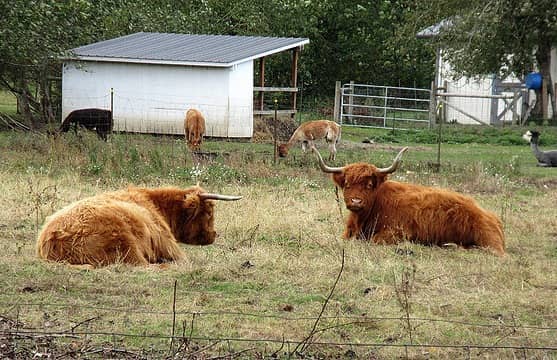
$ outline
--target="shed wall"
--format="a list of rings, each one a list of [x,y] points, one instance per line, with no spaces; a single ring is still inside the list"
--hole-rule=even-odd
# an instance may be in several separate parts
[[[456,108],[481,120],[486,123],[490,123],[492,111],[496,111],[499,115],[505,108],[505,102],[502,100],[493,101],[488,98],[458,97],[451,97],[447,99],[451,107],[446,108],[447,121],[463,124],[473,124],[478,125],[481,124],[469,117],[454,108]],[[439,81],[439,86],[444,86],[445,82],[447,86],[446,92],[467,95],[480,95],[484,96],[493,94],[493,89],[495,77],[492,75],[481,77],[462,77],[457,79],[453,78],[450,64],[442,60]],[[501,119],[501,121],[508,122],[512,122],[513,118],[512,111],[507,111]],[[520,116],[522,108],[521,104],[518,104],[516,109],[519,116]],[[515,78],[504,79],[507,82],[520,82]],[[503,92],[501,95],[513,96],[513,92]],[[492,109],[493,103],[497,103],[497,109]]]
[[[213,137],[251,137],[253,132],[252,109],[253,60],[244,63],[227,68],[123,63],[93,62],[69,62],[64,64],[62,79],[63,100],[62,105],[62,119],[75,109],[94,107],[110,109],[110,89],[113,88],[113,106],[114,130],[118,131],[180,135],[184,133],[183,124],[185,112],[190,108],[198,108],[206,118],[206,135]]]

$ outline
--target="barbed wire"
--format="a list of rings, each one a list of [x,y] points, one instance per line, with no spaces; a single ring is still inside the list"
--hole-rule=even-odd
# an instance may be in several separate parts
[[[78,304],[36,303],[18,303],[0,302],[0,305],[13,308],[20,307],[42,307],[73,308],[78,307],[82,309],[98,310],[110,312],[116,312],[157,315],[171,315],[220,316],[235,316],[259,318],[267,318],[288,321],[312,321],[317,319],[317,316],[292,317],[288,316],[268,314],[262,314],[234,311],[197,311],[187,310],[165,311],[139,310],[135,308],[108,307]],[[479,323],[459,320],[417,317],[410,317],[410,321],[423,322],[428,322],[454,324],[475,327],[487,327],[510,328],[534,330],[547,331],[552,331],[557,330],[557,326],[542,326],[526,324],[525,325],[515,324],[507,324],[500,322],[495,324],[485,323]],[[320,316],[325,320],[357,320],[360,322],[385,321],[393,321],[400,320],[401,316],[388,316],[384,317],[372,316],[337,315],[333,316]]]
[[[288,339],[254,338],[222,337],[198,336],[175,336],[159,334],[136,334],[112,332],[100,331],[82,331],[78,332],[56,331],[39,331],[17,330],[13,331],[9,330],[0,330],[0,335],[9,336],[22,336],[65,337],[88,336],[92,335],[130,338],[146,338],[168,340],[174,339],[177,340],[186,338],[191,341],[209,341],[226,342],[228,341],[246,343],[259,342],[289,344],[289,345],[298,344],[300,340]],[[439,344],[425,343],[421,344],[409,343],[400,344],[394,343],[339,342],[317,341],[312,341],[311,345],[334,346],[367,347],[428,348],[489,349],[539,350],[548,351],[557,351],[557,346],[524,345],[455,344]]]

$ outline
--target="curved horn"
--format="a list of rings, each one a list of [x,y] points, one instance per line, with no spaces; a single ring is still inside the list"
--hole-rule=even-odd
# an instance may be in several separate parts
[[[233,201],[238,200],[242,198],[242,196],[223,195],[219,194],[207,193],[200,193],[199,196],[201,200],[214,200]]]
[[[330,173],[340,173],[343,171],[343,167],[330,167],[325,164],[319,152],[312,143],[311,148],[311,150],[315,153],[318,159],[320,167],[321,168],[323,172]]]
[[[403,153],[408,150],[408,147],[404,147],[404,148],[400,150],[400,151],[395,158],[391,166],[390,166],[386,168],[378,168],[376,172],[388,174],[393,173],[397,169],[400,164]]]

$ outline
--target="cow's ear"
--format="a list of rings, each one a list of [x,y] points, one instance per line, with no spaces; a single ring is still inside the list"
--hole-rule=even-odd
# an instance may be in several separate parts
[[[341,173],[334,173],[332,177],[333,180],[337,186],[344,189],[345,185],[345,177],[344,172],[339,172]]]
[[[371,177],[371,179],[372,189],[376,189],[378,186],[384,182],[387,176],[387,174],[378,173],[374,173]]]
[[[184,208],[195,208],[199,207],[200,201],[199,195],[198,197],[197,194],[187,194],[189,195],[185,195],[185,197],[183,203]]]

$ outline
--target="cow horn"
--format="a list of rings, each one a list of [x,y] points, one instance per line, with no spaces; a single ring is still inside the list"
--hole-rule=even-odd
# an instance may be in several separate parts
[[[340,173],[343,171],[343,167],[330,167],[325,164],[319,152],[313,144],[311,146],[312,151],[316,154],[316,155],[319,161],[320,168],[321,168],[323,172],[330,173]]]
[[[214,200],[233,201],[238,200],[242,198],[242,196],[223,195],[219,194],[207,193],[200,193],[199,196],[201,200]]]
[[[408,147],[404,147],[404,148],[400,150],[400,151],[395,158],[391,166],[390,166],[386,168],[378,168],[376,172],[388,174],[393,173],[397,169],[400,164],[403,152],[404,153],[407,149],[408,151]]]

